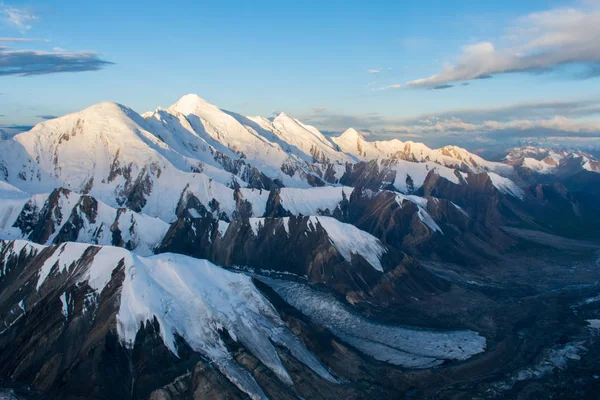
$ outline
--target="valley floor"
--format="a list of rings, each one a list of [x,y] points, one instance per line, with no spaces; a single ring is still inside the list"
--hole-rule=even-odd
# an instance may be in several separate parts
[[[584,252],[557,250],[541,247],[519,251],[501,262],[467,270],[463,267],[430,263],[427,267],[438,275],[456,284],[453,290],[429,301],[415,302],[394,312],[394,317],[412,323],[418,322],[443,329],[458,325],[467,327],[483,334],[488,339],[486,352],[464,362],[437,369],[429,373],[407,372],[414,387],[408,390],[414,398],[449,399],[597,399],[600,392],[600,331],[594,321],[600,317],[600,262],[598,252],[592,249]]]

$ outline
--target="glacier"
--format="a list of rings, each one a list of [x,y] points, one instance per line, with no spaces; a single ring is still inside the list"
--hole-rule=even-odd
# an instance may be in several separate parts
[[[362,352],[378,360],[408,368],[426,368],[438,366],[449,360],[465,360],[484,351],[486,347],[486,339],[473,331],[436,331],[383,324],[371,321],[353,312],[331,295],[315,289],[305,284],[262,276],[256,276],[256,278],[271,287],[282,299],[318,324],[325,327],[341,340]]]

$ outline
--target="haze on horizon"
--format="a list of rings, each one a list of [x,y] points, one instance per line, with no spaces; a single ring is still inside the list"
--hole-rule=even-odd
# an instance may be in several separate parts
[[[282,111],[327,133],[339,133],[352,126],[370,138],[412,140],[435,146],[453,143],[472,148],[522,141],[561,146],[600,147],[600,41],[600,2],[596,0],[558,1],[509,1],[491,4],[465,0],[443,1],[427,0],[411,6],[375,1],[367,9],[362,2],[306,2],[290,4],[268,1],[248,3],[240,1],[203,5],[185,1],[174,8],[150,1],[83,3],[67,0],[48,2],[0,1],[0,129],[15,133],[46,119],[72,112],[102,101],[117,101],[141,113],[170,105],[186,93],[196,93],[217,106],[243,114],[270,117]]]

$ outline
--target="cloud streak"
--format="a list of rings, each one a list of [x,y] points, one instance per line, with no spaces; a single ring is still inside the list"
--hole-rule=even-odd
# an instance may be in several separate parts
[[[404,85],[400,84],[394,84],[386,86],[380,88],[380,90],[398,89],[402,87]]]
[[[325,111],[302,116],[300,119],[332,134],[341,132],[350,127],[371,132],[374,139],[379,140],[394,138],[424,141],[429,143],[454,142],[472,142],[490,139],[497,141],[535,137],[568,137],[578,140],[597,140],[600,136],[600,122],[591,119],[600,116],[600,99],[586,99],[582,100],[543,102],[517,103],[499,107],[481,108],[467,108],[448,110],[402,118],[387,117],[378,113],[370,113],[354,115]]]
[[[0,15],[3,15],[7,23],[14,26],[22,32],[32,29],[32,23],[41,19],[34,12],[28,9],[22,8],[18,8],[6,5],[4,3],[0,3]]]
[[[368,73],[371,74],[379,74],[385,71],[391,71],[392,69],[392,67],[389,67],[385,68],[372,68],[367,70]]]
[[[586,78],[600,75],[600,41],[596,40],[600,35],[600,7],[597,2],[589,2],[588,7],[580,9],[564,8],[529,14],[517,20],[507,31],[508,46],[498,47],[492,42],[481,42],[463,47],[456,63],[446,67],[443,71],[431,76],[409,82],[408,86],[420,88],[430,88],[443,87],[454,83],[489,78],[495,75],[522,72],[546,72],[570,65],[577,65],[586,69],[580,76]]]
[[[47,42],[50,41],[46,39],[34,38],[24,38],[4,37],[0,37],[0,43],[22,42],[31,42],[42,41]]]
[[[0,47],[0,76],[30,76],[70,72],[97,71],[113,64],[114,63],[101,59],[97,53],[89,52],[50,52],[30,50],[10,50]]]
[[[37,118],[44,120],[49,120],[58,118],[58,116],[52,115],[38,115]]]
[[[441,119],[456,118],[469,121],[477,124],[490,120],[495,120],[506,122],[517,120],[528,119],[538,120],[551,118],[558,115],[576,119],[600,115],[600,98],[594,99],[585,99],[554,101],[519,102],[501,106],[489,107],[473,107],[457,108],[422,114],[407,118],[400,119],[406,123],[412,123],[433,118]]]

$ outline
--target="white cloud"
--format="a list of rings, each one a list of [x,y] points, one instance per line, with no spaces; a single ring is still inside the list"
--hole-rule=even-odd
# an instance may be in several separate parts
[[[402,87],[402,84],[393,84],[391,85],[385,86],[380,88],[380,90],[398,89]]]
[[[600,98],[577,99],[554,101],[520,102],[506,105],[491,107],[472,107],[458,108],[438,111],[407,118],[403,118],[405,123],[413,123],[426,120],[436,120],[452,118],[456,118],[478,124],[482,123],[489,120],[496,120],[502,122],[527,119],[536,120],[548,119],[558,115],[576,119],[600,116]]]
[[[391,71],[392,69],[392,67],[388,67],[384,68],[376,68],[368,69],[367,72],[371,74],[378,74],[384,71]]]
[[[32,27],[31,23],[40,19],[34,12],[28,9],[22,8],[18,8],[6,5],[4,3],[0,3],[0,14],[5,16],[6,20],[9,24],[13,25],[17,28],[22,32],[24,32],[31,29]]]
[[[442,71],[429,77],[415,80],[408,83],[409,86],[430,88],[443,87],[452,83],[481,79],[504,73],[548,71],[564,65],[582,65],[588,67],[587,74],[593,76],[600,74],[600,36],[600,4],[596,1],[588,4],[586,8],[576,9],[561,8],[527,15],[518,19],[507,31],[506,38],[510,44],[499,48],[493,42],[481,42],[463,47],[456,63],[448,66]]]
[[[469,143],[484,140],[504,140],[529,138],[571,137],[583,141],[600,139],[600,99],[581,99],[577,100],[547,101],[543,102],[517,103],[496,107],[465,108],[441,111],[404,118],[389,117],[378,113],[368,113],[352,115],[326,110],[303,115],[300,119],[325,131],[332,132],[342,132],[350,127],[370,132],[374,140],[396,138],[405,139],[416,138],[429,143],[452,142],[462,140]]]
[[[20,42],[28,42],[43,41],[47,42],[50,41],[46,39],[32,38],[22,38],[4,37],[0,37],[0,43]]]
[[[497,138],[502,137],[506,138],[517,137],[548,136],[547,137],[559,135],[566,137],[580,138],[584,139],[600,137],[600,122],[575,120],[565,117],[557,116],[552,118],[540,120],[532,120],[526,119],[504,122],[491,120],[478,124],[471,123],[455,118],[440,119],[434,122],[426,120],[406,125],[390,123],[381,126],[374,130],[375,133],[386,136],[401,135],[399,136],[416,135],[423,138],[440,138],[440,135],[448,135],[468,137],[472,138],[491,135]]]
[[[592,121],[580,121],[561,116],[557,116],[550,119],[542,120],[519,120],[502,123],[495,121],[487,121],[481,125],[481,131],[521,130],[522,131],[540,129],[568,133],[591,134],[596,134],[600,135],[600,122]]]

